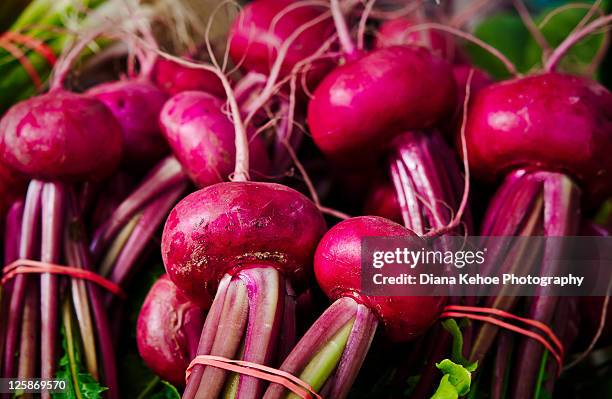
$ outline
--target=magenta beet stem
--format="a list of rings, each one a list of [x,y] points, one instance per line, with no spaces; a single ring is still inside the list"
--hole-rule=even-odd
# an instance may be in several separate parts
[[[403,134],[394,139],[392,146],[393,150],[390,156],[390,171],[396,191],[404,225],[419,235],[423,236],[431,230],[441,229],[448,225],[459,208],[463,192],[462,179],[458,162],[454,153],[448,146],[438,131],[411,131]],[[471,213],[467,209],[463,216],[463,221],[468,232],[472,231]]]
[[[580,217],[580,190],[567,176],[555,173],[545,173],[544,178],[544,223],[545,235],[551,237],[572,236],[577,234]],[[521,377],[521,382],[514,391],[513,397],[517,399],[527,397],[532,394],[540,365],[539,359],[541,359],[543,352],[542,346],[534,340],[524,339],[520,345],[517,363],[517,372]],[[558,301],[558,297],[550,295],[550,287],[538,287],[537,291],[530,308],[529,318],[548,324],[553,318]],[[561,267],[558,261],[551,261],[551,259],[560,259],[559,255],[563,250],[563,242],[561,240],[552,242],[548,241],[544,252],[540,274],[547,276],[558,275]]]
[[[106,394],[109,399],[119,399],[115,351],[113,344],[113,340],[110,328],[110,324],[103,300],[103,293],[100,287],[94,283],[86,282],[88,296],[96,328],[98,345],[97,349],[101,357],[102,368],[104,376],[104,385],[109,388]],[[68,233],[68,238],[64,242],[67,261],[72,266],[81,268],[92,271],[90,260],[89,251],[83,236],[72,236]],[[73,193],[68,204],[68,215],[71,222],[80,222],[79,206]]]
[[[17,347],[21,329],[21,317],[24,306],[28,276],[24,275],[17,275],[14,280],[12,295],[10,299],[6,337],[3,374],[5,378],[13,378],[16,376],[15,361],[16,361],[15,354],[19,351]],[[37,256],[38,244],[39,244],[38,233],[41,208],[41,197],[43,184],[40,181],[32,180],[29,185],[25,201],[22,225],[21,229],[22,233],[19,251],[19,258],[32,259]]]
[[[9,264],[18,258],[19,250],[19,243],[21,239],[21,231],[24,203],[20,200],[12,204],[7,213],[4,240],[4,265]],[[5,339],[8,317],[8,306],[10,301],[6,300],[12,296],[13,281],[10,281],[0,288],[0,375],[2,375]]]
[[[359,303],[357,310],[356,317],[345,348],[335,373],[332,378],[334,382],[328,397],[333,398],[345,398],[353,384],[369,350],[370,346],[375,334],[378,323],[378,319],[369,308]]]
[[[298,375],[316,353],[321,348],[348,322],[356,316],[358,305],[353,299],[344,297],[335,301],[315,322],[298,343],[294,349],[281,365],[280,370],[290,373],[294,375]],[[276,384],[271,384],[264,395],[263,399],[280,399],[284,397],[286,391],[283,386]]]
[[[55,376],[58,335],[59,306],[58,302],[59,292],[58,277],[49,273],[43,273],[40,277],[41,333],[41,379],[51,379]],[[41,261],[55,264],[59,263],[61,252],[61,243],[65,217],[65,188],[59,183],[45,183],[42,192]],[[51,394],[47,391],[43,391],[41,395],[43,399],[49,399]]]
[[[166,190],[177,185],[178,183],[188,181],[179,162],[174,157],[170,156],[161,161],[144,179],[142,183],[121,203],[113,213],[108,221],[100,227],[94,234],[90,247],[94,259],[98,259],[114,237],[129,219],[146,204],[153,199]]]

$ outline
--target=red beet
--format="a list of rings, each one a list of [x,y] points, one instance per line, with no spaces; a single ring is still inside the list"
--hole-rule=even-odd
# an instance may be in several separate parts
[[[152,79],[157,86],[166,93],[170,95],[174,95],[186,91],[201,91],[209,93],[220,98],[224,98],[226,94],[222,84],[218,77],[213,73],[207,70],[191,68],[181,65],[171,60],[160,58],[156,61]]]
[[[401,47],[396,46],[377,50],[335,69],[318,86],[308,108],[308,122],[314,141],[323,152],[333,159],[351,164],[363,164],[377,158],[393,137],[407,130],[430,127],[452,113],[455,107],[455,84],[449,65],[423,48]]]
[[[434,296],[426,297],[407,296],[395,297],[376,297],[366,296],[360,293],[361,279],[361,238],[371,236],[396,237],[417,236],[412,231],[381,217],[369,216],[351,218],[342,222],[332,228],[322,239],[315,254],[314,269],[318,284],[330,299],[335,300],[341,297],[348,296],[365,305],[375,313],[383,324],[388,335],[395,341],[403,341],[408,340],[422,333],[433,324],[440,314],[447,298]]]
[[[259,72],[269,76],[270,69],[276,58],[280,47],[295,31],[303,25],[309,23],[322,14],[323,9],[310,5],[292,6],[293,2],[289,0],[257,0],[246,5],[232,25],[229,36],[230,44],[230,55],[233,61],[241,66],[244,70]],[[281,78],[288,75],[296,64],[309,56],[313,55],[333,31],[331,19],[327,18],[306,29],[289,45],[287,53],[281,67]],[[328,62],[316,63],[315,68],[308,73],[309,82],[315,84],[329,68]]]
[[[523,167],[567,173],[583,185],[587,194],[594,200],[612,194],[612,187],[609,183],[612,172],[612,113],[612,94],[600,84],[580,77],[555,73],[546,73],[494,84],[477,93],[470,110],[466,134],[468,145],[470,165],[476,175],[488,181],[492,181],[510,170]]]
[[[137,342],[140,355],[149,368],[161,378],[177,386],[185,386],[185,372],[191,360],[195,355],[200,334],[205,318],[205,308],[200,307],[185,297],[170,280],[166,274],[154,283],[149,292],[140,311],[137,324]]]
[[[121,157],[122,145],[122,134],[121,127],[107,107],[100,101],[92,97],[65,91],[57,90],[21,102],[9,109],[0,122],[0,156],[8,166],[24,174],[38,179],[79,181],[84,180],[97,180],[107,177],[117,166]]]
[[[165,224],[162,242],[162,255],[167,272],[174,283],[189,296],[200,303],[208,303],[214,294],[217,283],[225,273],[231,273],[235,269],[251,263],[271,265],[300,286],[307,278],[315,246],[325,230],[324,220],[315,205],[300,193],[279,184],[246,182],[242,183],[219,183],[193,193],[182,200],[171,212]]]
[[[226,180],[234,170],[236,149],[235,148],[235,128],[228,116],[223,110],[225,103],[221,100],[209,94],[202,92],[189,91],[178,94],[167,101],[160,115],[160,123],[164,134],[174,153],[189,176],[199,187],[203,187]],[[250,143],[250,168],[261,176],[267,173],[269,166],[269,162],[264,142],[260,137],[254,137]]]
[[[448,35],[437,30],[426,30],[426,29],[410,32],[409,30],[419,23],[413,19],[405,17],[403,18],[398,18],[386,21],[380,26],[376,39],[375,47],[378,48],[402,45],[412,45],[421,46],[429,49],[435,54],[446,59],[453,56],[455,49],[455,44],[452,39]]]
[[[111,111],[122,127],[124,145],[123,160],[126,165],[132,168],[144,169],[153,165],[169,152],[168,146],[161,133],[158,122],[158,117],[164,104],[168,97],[152,84],[144,80],[124,80],[101,84],[90,89],[87,93],[103,102]]]

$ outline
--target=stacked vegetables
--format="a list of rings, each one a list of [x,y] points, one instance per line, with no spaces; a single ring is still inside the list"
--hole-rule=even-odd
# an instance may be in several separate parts
[[[461,9],[422,2],[397,6],[386,2],[255,0],[236,10],[225,2],[210,10],[203,41],[178,57],[163,49],[170,29],[136,1],[89,2],[84,9],[75,3],[34,0],[11,26],[12,38],[32,50],[20,56],[5,43],[4,115],[0,121],[0,200],[4,263],[0,309],[0,373],[7,378],[61,378],[69,382],[65,394],[43,392],[42,397],[154,397],[270,399],[319,396],[334,399],[373,397],[457,398],[461,396],[527,399],[552,395],[564,360],[587,347],[580,360],[606,339],[608,299],[557,298],[544,286],[530,299],[506,292],[490,297],[420,295],[407,289],[405,296],[370,296],[362,286],[363,240],[368,237],[409,237],[447,250],[448,236],[608,236],[603,227],[585,223],[612,194],[612,93],[594,78],[605,53],[612,19],[600,2],[545,11],[534,20],[521,0],[511,2],[516,12],[480,19],[492,6],[480,1]],[[538,340],[487,321],[447,320],[447,308],[492,308],[551,328],[567,350],[558,363]],[[551,275],[561,266],[551,261],[562,249],[551,245],[542,259],[513,258],[523,247],[489,253],[488,273],[525,270]],[[107,54],[121,70],[112,80],[76,63],[94,42],[113,45]],[[103,8],[112,12],[93,28],[85,22],[75,39],[49,33],[48,25],[59,26],[72,11],[83,22]],[[512,25],[527,54],[490,35],[497,23]],[[224,38],[210,38],[211,26],[222,12],[235,13]],[[572,23],[561,38],[550,27],[562,20]],[[578,306],[584,308],[586,332],[579,331]],[[462,28],[474,20],[476,37]],[[386,361],[378,352],[397,352]],[[140,373],[142,382],[123,381]],[[77,70],[74,87],[66,79]],[[610,220],[602,210],[598,220]]]

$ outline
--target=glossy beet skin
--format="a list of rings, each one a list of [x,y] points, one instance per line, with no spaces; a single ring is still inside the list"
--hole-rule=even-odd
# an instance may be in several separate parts
[[[452,115],[456,102],[455,83],[450,66],[444,61],[432,55],[428,50],[418,47],[390,47],[374,51],[357,60],[338,67],[327,76],[316,89],[308,107],[308,123],[315,143],[328,156],[335,160],[349,164],[362,163],[373,160],[386,148],[393,137],[407,130],[427,128],[437,123],[446,116]]]
[[[180,93],[168,100],[163,108],[159,118],[163,133],[174,153],[192,180],[200,187],[205,187],[212,184],[227,180],[234,169],[235,159],[235,127],[224,110],[225,102],[204,92],[189,91]],[[250,141],[249,149],[250,157],[249,161],[254,177],[267,173],[269,166],[269,161],[264,142],[262,138],[256,137]]]
[[[161,378],[177,386],[185,386],[185,372],[191,360],[195,356],[199,339],[206,315],[205,310],[187,299],[170,280],[167,275],[163,275],[154,284],[147,295],[139,314],[137,325],[137,344],[140,355],[148,367]]]
[[[7,166],[31,177],[43,180],[61,180],[70,181],[97,180],[107,177],[116,167],[121,159],[122,145],[122,132],[121,127],[109,109],[100,101],[92,97],[65,91],[54,91],[20,102],[9,109],[0,122],[0,158]]]
[[[518,167],[531,167],[541,170],[557,171],[566,173],[581,183],[587,195],[595,200],[612,194],[612,121],[612,94],[596,82],[579,77],[554,73],[546,73],[494,84],[480,91],[471,104],[466,133],[470,165],[473,172],[482,178],[491,181]]]
[[[90,89],[87,93],[103,102],[111,111],[123,129],[124,148],[123,159],[124,163],[130,167],[145,168],[153,165],[169,152],[169,148],[159,128],[158,116],[168,96],[151,83],[140,80],[126,80],[101,84]]]
[[[378,31],[376,39],[375,47],[378,48],[402,45],[412,45],[421,46],[427,48],[440,57],[445,58],[452,56],[455,50],[455,45],[452,39],[446,34],[437,30],[423,30],[408,32],[408,30],[419,24],[412,19],[408,18],[398,18],[383,22]]]
[[[290,0],[257,0],[246,5],[234,21],[229,31],[230,49],[230,55],[233,61],[247,71],[254,71],[268,75],[277,55],[278,48],[301,26],[320,16],[324,9],[312,6],[293,7],[289,12],[284,9],[295,3]],[[281,78],[287,76],[298,62],[314,54],[327,38],[331,36],[334,30],[331,18],[327,18],[323,21],[310,27],[298,36],[289,47],[286,57],[281,67]],[[311,85],[317,83],[331,65],[327,62],[317,62],[308,74],[308,80]]]
[[[203,91],[221,98],[225,98],[226,94],[220,79],[212,72],[207,70],[186,67],[170,60],[159,58],[156,62],[152,79],[161,90],[170,95],[174,95],[184,91]]]
[[[363,295],[360,291],[361,281],[361,239],[366,236],[393,237],[417,236],[413,232],[396,223],[384,218],[373,216],[365,216],[348,219],[338,224],[328,231],[322,239],[315,253],[314,269],[316,278],[320,287],[330,299],[334,300],[346,296],[353,298],[369,307],[378,317],[385,327],[385,331],[393,341],[403,341],[408,340],[422,333],[436,321],[441,313],[446,301],[445,297],[394,296],[376,297]]]
[[[193,299],[207,304],[214,295],[218,281],[226,273],[236,270],[242,265],[257,264],[272,265],[293,281],[297,290],[309,274],[314,250],[326,227],[322,216],[314,204],[302,194],[285,186],[269,183],[242,182],[238,183],[219,183],[193,193],[182,200],[171,212],[165,224],[162,240],[162,255],[167,272],[174,283]]]

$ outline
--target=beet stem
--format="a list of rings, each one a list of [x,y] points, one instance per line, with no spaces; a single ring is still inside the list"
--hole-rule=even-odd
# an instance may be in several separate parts
[[[16,201],[10,208],[7,214],[6,221],[4,241],[4,264],[9,264],[17,259],[19,255],[19,243],[21,239],[21,230],[23,217],[24,205],[23,201]],[[0,286],[0,375],[2,375],[4,354],[4,349],[8,316],[8,312],[9,300],[12,295],[14,281],[10,281],[4,286]]]
[[[229,286],[213,344],[209,355],[225,357],[231,359],[235,357],[240,347],[248,317],[248,295],[247,288],[241,279],[233,279]],[[228,374],[228,371],[213,367],[205,367],[201,380],[197,381],[191,376],[187,385],[195,384],[197,387],[195,398],[216,398],[223,389],[223,385]]]
[[[169,213],[186,189],[186,183],[183,182],[168,190],[152,201],[146,206],[138,220],[138,221],[117,258],[109,278],[112,281],[123,286],[134,273],[139,258],[150,243],[154,235]],[[107,302],[115,298],[111,296],[107,296]]]
[[[199,355],[206,355],[210,354],[219,325],[231,279],[231,276],[225,275],[220,282],[214,299],[205,321],[196,354]],[[183,395],[183,399],[194,399],[199,385],[196,381],[201,381],[205,367],[202,365],[196,365],[192,370],[192,372]]]
[[[15,355],[18,349],[17,347],[20,334],[21,318],[25,300],[28,276],[22,274],[15,276],[12,295],[10,299],[7,328],[5,349],[4,356],[4,377],[9,378],[15,378]],[[20,258],[31,259],[38,255],[38,251],[41,204],[42,183],[33,179],[29,185],[25,201],[22,225],[22,234],[20,242],[19,255]]]
[[[282,324],[281,328],[282,334],[280,334],[279,343],[277,353],[277,360],[276,364],[280,365],[280,364],[289,354],[297,341],[297,322],[296,318],[297,304],[297,300],[296,295],[289,281],[285,281],[284,302]]]
[[[580,190],[567,176],[555,173],[546,173],[544,187],[544,219],[545,235],[549,237],[570,236],[576,235],[580,218],[579,207]],[[537,373],[543,351],[541,344],[531,339],[523,339],[519,347],[519,353],[517,361],[517,374],[521,379],[521,383],[516,386],[513,397],[518,399],[531,396],[536,381]],[[529,312],[529,318],[539,321],[546,324],[550,323],[554,315],[559,298],[550,294],[551,287],[538,287]],[[555,259],[559,259],[559,253],[563,251],[562,242],[547,242],[543,256],[542,265],[539,271],[541,275],[550,276],[559,274],[561,266]]]
[[[498,343],[495,359],[492,384],[491,389],[491,399],[502,399],[506,396],[507,384],[508,378],[509,378],[510,364],[514,339],[514,333],[509,331],[504,331],[499,334]]]
[[[40,277],[41,327],[41,379],[52,379],[55,375],[57,353],[59,308],[58,302],[59,292],[58,276],[48,273],[43,273]],[[65,196],[64,188],[58,183],[45,183],[42,192],[42,220],[41,243],[41,261],[54,264],[60,263],[63,226],[65,215],[65,208],[64,204]],[[40,395],[45,399],[50,398],[50,393],[46,391]]]
[[[169,156],[158,163],[154,169],[144,178],[142,183],[121,203],[113,213],[108,221],[97,229],[90,245],[90,249],[94,259],[98,259],[114,237],[130,218],[144,206],[159,195],[179,183],[186,182],[187,178],[182,169],[181,165],[173,156]]]
[[[319,317],[305,334],[281,366],[279,369],[297,376],[303,370],[312,359],[315,354],[325,345],[350,321],[355,317],[358,305],[352,298],[343,297],[337,300]],[[279,399],[285,396],[285,388],[277,384],[271,384],[264,395],[264,399]]]
[[[284,290],[284,280],[278,271],[273,267],[268,266],[264,267],[256,267],[243,269],[238,275],[247,287],[249,302],[249,309],[248,322],[246,327],[243,360],[259,364],[269,365],[276,352],[283,308]],[[260,397],[263,389],[263,381],[257,378],[244,375],[240,375],[235,399],[256,399]]]
[[[86,282],[88,297],[92,312],[97,334],[98,350],[102,363],[102,369],[104,377],[104,385],[109,388],[106,395],[109,399],[119,399],[115,351],[113,343],[113,338],[110,328],[110,322],[104,305],[102,289],[94,283]],[[81,231],[81,235],[71,235],[69,239],[65,240],[65,249],[67,260],[70,265],[92,271],[89,257],[89,253],[83,232]],[[80,223],[79,205],[73,192],[68,205],[68,211],[69,219],[73,223]]]
[[[355,320],[345,348],[336,371],[333,377],[334,384],[329,397],[341,399],[345,398],[353,384],[369,350],[370,346],[375,334],[378,323],[378,319],[369,308],[359,303]]]
[[[38,376],[36,372],[39,344],[38,332],[39,328],[40,305],[37,295],[28,295],[25,299],[24,309],[22,309],[23,317],[19,355],[18,378],[20,379],[37,378]],[[32,280],[27,282],[31,293],[36,291],[37,285],[35,280]],[[31,393],[19,397],[34,397]]]

